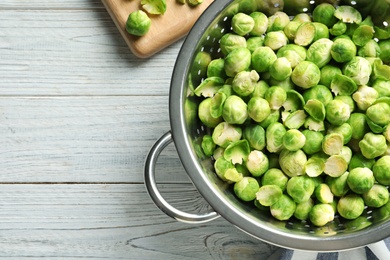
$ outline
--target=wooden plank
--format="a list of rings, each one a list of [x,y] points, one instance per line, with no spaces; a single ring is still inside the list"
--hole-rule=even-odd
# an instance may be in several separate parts
[[[180,41],[154,56],[153,59],[140,59],[134,56],[117,30],[108,13],[104,10],[45,10],[37,12],[33,10],[2,10],[0,14],[0,73],[1,82],[0,87],[0,95],[128,95],[168,95],[171,76],[178,51],[181,45]]]
[[[108,97],[0,97],[0,161],[1,169],[0,182],[142,182],[144,164],[147,153],[158,138],[170,129],[168,110],[168,96],[110,96]],[[157,165],[158,174],[162,176],[162,180],[188,181],[173,145],[170,145],[162,154]]]
[[[85,8],[92,9],[103,9],[104,7],[101,2],[101,0],[87,0],[89,1],[69,0],[65,1],[59,0],[2,0],[0,3],[0,9],[14,9],[12,10],[23,9],[45,10],[52,9],[63,9],[72,10]]]
[[[253,238],[237,229],[221,218],[205,224],[195,225],[180,223],[166,216],[154,206],[146,193],[143,185],[4,185],[0,186],[0,195],[2,202],[2,209],[0,213],[0,257],[27,258],[83,258],[94,259],[98,258],[121,259],[256,259],[260,256],[264,259],[276,252],[277,248]],[[196,212],[192,207],[198,207],[205,203],[191,186],[181,185],[165,185],[161,188],[164,195],[170,197],[173,204],[181,209]]]

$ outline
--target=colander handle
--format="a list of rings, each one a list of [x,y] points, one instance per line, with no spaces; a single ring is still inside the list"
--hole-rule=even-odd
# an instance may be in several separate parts
[[[167,215],[177,220],[182,222],[194,224],[207,222],[215,219],[219,217],[219,214],[215,212],[211,212],[202,214],[193,214],[184,212],[175,208],[168,203],[163,197],[157,187],[155,177],[155,166],[158,158],[160,154],[168,144],[170,144],[173,140],[171,130],[159,138],[150,150],[146,159],[144,176],[145,182],[146,187],[149,194],[156,206]]]

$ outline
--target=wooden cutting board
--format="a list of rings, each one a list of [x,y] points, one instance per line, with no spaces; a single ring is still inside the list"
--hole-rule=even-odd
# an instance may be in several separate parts
[[[214,0],[205,0],[199,5],[195,7],[191,7],[187,4],[180,4],[175,1],[177,0],[166,0],[167,4],[167,9],[164,15],[149,15],[152,21],[152,23],[149,31],[146,35],[139,37],[128,34],[125,29],[125,25],[129,14],[133,11],[141,9],[140,0],[101,0],[130,49],[135,55],[141,58],[146,58],[151,56],[186,35],[199,17],[203,12]]]

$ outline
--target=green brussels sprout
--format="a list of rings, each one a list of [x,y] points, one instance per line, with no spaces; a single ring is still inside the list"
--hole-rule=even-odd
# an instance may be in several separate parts
[[[345,158],[342,154],[337,154],[335,155],[331,155],[325,162],[324,173],[329,176],[334,177],[338,177],[345,173],[347,171],[348,167],[348,163]]]
[[[221,147],[225,148],[232,142],[240,140],[242,136],[242,129],[236,125],[232,125],[226,122],[220,122],[214,129],[212,135],[213,140],[215,144]]]
[[[125,27],[127,32],[130,34],[137,36],[142,36],[146,34],[149,30],[151,25],[151,20],[145,12],[141,10],[137,10],[130,13],[126,22],[126,26]]]
[[[315,25],[311,22],[305,22],[301,24],[297,29],[294,41],[294,43],[300,46],[307,46],[311,44],[313,42],[316,35],[316,29]]]
[[[275,122],[271,124],[266,128],[266,147],[269,152],[274,153],[280,152],[283,147],[283,137],[287,131],[283,124],[279,122]]]
[[[352,169],[349,173],[347,180],[348,185],[351,190],[357,194],[362,194],[369,191],[373,186],[375,182],[375,177],[374,179],[373,171],[368,168],[362,167],[359,167]]]
[[[232,87],[235,93],[242,97],[247,96],[248,96],[254,91],[255,85],[254,85],[259,79],[260,78],[258,74],[255,70],[250,70],[252,71],[243,71],[239,72],[235,75],[233,80],[232,83]]]
[[[353,130],[350,124],[346,123],[341,124],[343,125],[337,126],[330,126],[328,129],[328,133],[337,133],[342,135],[343,137],[343,143],[344,145],[348,143],[349,143],[350,139],[351,141]]]
[[[296,129],[289,129],[285,134],[283,137],[283,147],[290,151],[296,151],[300,149],[305,145],[306,139],[305,135],[300,131]]]
[[[343,123],[347,122],[350,117],[351,114],[350,107],[342,101],[333,99],[335,100],[330,101],[326,106],[326,117],[327,121],[333,125],[338,126],[342,125]]]
[[[353,94],[358,88],[357,85],[353,79],[345,75],[340,74],[336,74],[331,82],[330,88],[335,95],[342,95],[349,96]]]
[[[332,99],[333,101],[333,96],[329,88],[323,85],[317,85],[313,87],[304,91],[303,96],[303,97],[306,103],[307,102],[310,100],[319,100],[325,107]]]
[[[225,121],[230,124],[242,124],[246,121],[248,117],[247,104],[240,97],[235,95],[230,95],[226,100],[223,109],[222,116]]]
[[[362,57],[358,56],[354,57],[348,62],[344,65],[343,70],[343,74],[349,77],[358,85],[366,85],[369,81],[372,70],[370,62],[366,59]]]
[[[331,27],[337,22],[337,18],[334,17],[335,10],[336,10],[334,6],[328,3],[321,3],[315,7],[312,14],[313,20],[314,22],[318,22],[324,24],[328,27],[330,28]]]
[[[321,76],[320,70],[316,64],[312,62],[308,61],[303,61],[297,65],[294,69],[291,75],[291,78],[294,83],[295,84],[300,87],[306,89],[313,87],[318,84]]]
[[[289,16],[284,12],[280,11],[277,11],[272,15],[268,17],[268,27],[267,32],[276,31],[281,31],[285,28],[288,23],[289,25],[290,20]]]
[[[363,46],[358,50],[358,55],[362,57],[379,57],[381,51],[379,45],[375,40],[371,39]]]
[[[282,31],[271,31],[266,34],[264,41],[264,45],[267,46],[273,50],[276,51],[284,46],[286,46],[288,43],[288,39],[284,32]]]
[[[243,71],[248,70],[251,64],[251,53],[248,48],[241,47],[239,47],[234,49],[229,53],[228,53],[225,59],[225,71],[226,75],[230,77],[234,77],[237,73]]]
[[[247,47],[250,51],[252,53],[259,47],[264,46],[264,36],[252,36],[247,39]]]
[[[288,59],[284,57],[279,57],[281,58],[278,58],[273,62],[269,68],[269,72],[272,77],[277,80],[282,81],[290,77],[292,72],[292,69],[291,64]]]
[[[374,31],[375,32],[373,27],[368,25],[361,25],[353,32],[352,39],[356,46],[363,46],[373,39],[374,35]]]
[[[283,105],[287,98],[287,94],[285,90],[282,87],[278,86],[273,86],[269,88],[268,89],[265,93],[265,97],[264,98],[268,101],[269,105],[272,110],[278,110]]]
[[[303,97],[298,91],[294,90],[288,90],[287,92],[286,90],[287,97],[286,101],[283,104],[284,111],[293,112],[298,110],[302,110],[305,104],[305,101]]]
[[[271,108],[271,113],[266,119],[259,123],[263,128],[266,128],[273,123],[278,122],[280,118],[280,114],[279,110],[272,110]]]
[[[156,0],[158,1],[152,0],[141,0],[141,4],[143,9],[150,14],[159,15],[164,14],[166,11],[166,1],[164,0]]]
[[[259,177],[265,173],[268,170],[269,166],[269,161],[266,155],[261,151],[257,150],[254,150],[249,153],[249,155],[247,159],[246,166],[250,173],[255,177]]]
[[[225,148],[224,153],[223,155],[226,160],[230,161],[234,164],[242,164],[245,160],[246,162],[250,153],[250,149],[248,141],[244,139],[245,140],[240,140],[232,142]]]
[[[326,86],[329,88],[330,88],[332,80],[333,80],[336,75],[338,75],[342,74],[342,70],[338,67],[330,64],[328,64],[321,68],[321,75],[319,84]]]
[[[325,107],[323,103],[319,100],[315,99],[311,99],[307,101],[304,107],[304,109],[310,116],[316,120],[321,121],[323,121],[325,118]]]
[[[375,78],[377,79],[388,80],[386,81],[390,80],[390,66],[385,64],[382,63],[384,62],[377,60],[376,59],[373,63],[373,73]]]
[[[233,189],[236,196],[243,201],[252,201],[256,198],[256,194],[260,187],[258,182],[255,178],[246,176],[239,181],[234,184],[234,188]]]
[[[337,36],[341,36],[345,34],[346,33],[348,29],[347,25],[343,22],[341,21],[337,21],[329,30],[330,34],[337,37]]]
[[[325,182],[329,187],[333,195],[339,197],[345,196],[350,190],[350,189],[348,185],[347,180],[349,174],[348,170],[341,175],[337,177],[333,177],[329,176],[326,177]]]
[[[324,203],[328,204],[333,202],[334,196],[329,186],[325,183],[320,183],[315,189],[314,194],[316,198],[320,203]]]
[[[341,38],[337,38],[334,42],[331,49],[331,54],[333,59],[337,62],[341,63],[349,61],[354,57],[355,57],[357,52],[357,48],[356,46],[350,38],[346,38],[345,37]]]
[[[288,59],[290,63],[292,68],[294,68],[301,62],[307,59],[307,51],[305,47],[296,45],[294,44],[286,44],[288,45],[284,46],[277,51],[277,57],[284,57]]]
[[[313,194],[315,189],[315,184],[313,180],[309,177],[305,175],[301,175],[303,176],[295,176],[290,178],[287,184],[286,191],[289,196],[297,203],[300,203],[309,200],[310,198]]]
[[[323,155],[315,154],[309,158],[305,166],[305,172],[307,176],[312,177],[317,177],[321,175],[324,172],[325,168],[326,159]]]
[[[254,84],[254,90],[250,96],[251,97],[259,97],[264,98],[265,94],[269,87],[269,85],[266,81],[262,80],[260,80]]]
[[[275,185],[263,185],[265,186],[261,186],[256,194],[256,200],[258,200],[261,205],[266,206],[270,206],[277,202],[283,195],[283,191],[282,190],[279,186]]]
[[[306,129],[302,131],[302,133],[306,139],[304,146],[303,145],[302,149],[306,154],[311,155],[321,151],[322,149],[322,144],[324,137],[324,135],[320,132],[307,129]]]
[[[304,110],[296,110],[296,111],[289,113],[291,112],[281,112],[287,114],[283,120],[283,123],[287,128],[292,129],[299,129],[305,123],[306,119],[306,114]]]
[[[212,60],[211,61],[208,65],[207,70],[207,77],[211,77],[226,78],[226,75],[224,67],[224,59],[220,58]]]
[[[290,42],[293,42],[296,36],[296,34],[298,27],[302,24],[299,22],[295,21],[291,21],[284,27],[283,31],[287,37]]]
[[[247,46],[246,38],[242,36],[236,34],[230,33],[225,33],[221,38],[220,42],[220,46],[221,52],[225,55],[227,55],[235,49],[238,48],[242,48],[242,47],[246,48]]]
[[[218,158],[223,157],[223,154],[225,149],[222,147],[216,146],[216,149],[214,150],[213,157],[215,160],[220,159]]]
[[[308,117],[305,119],[304,126],[305,128],[314,131],[323,131],[325,130],[325,126],[324,121],[318,121],[312,118],[313,117]]]
[[[258,209],[264,212],[269,212],[269,207],[268,207],[261,205],[259,201],[255,199],[254,202],[254,206]]]
[[[200,83],[196,89],[194,91],[195,95],[198,96],[209,97],[213,97],[218,90],[223,86],[224,82],[225,81],[221,78],[217,77],[208,77]]]
[[[288,178],[283,172],[283,171],[277,168],[271,168],[267,170],[262,177],[261,182],[262,185],[274,185],[278,186],[283,192],[286,189]]]
[[[242,173],[238,172],[237,170],[231,162],[227,160],[222,156],[215,161],[214,166],[215,171],[218,177],[222,180],[229,183],[232,183],[240,181],[243,177]]]
[[[376,161],[372,168],[373,173],[376,180],[379,184],[386,185],[390,185],[390,156],[388,155],[384,155],[386,156],[383,156]]]
[[[187,0],[187,3],[191,6],[195,6],[199,5],[204,1],[202,0]]]
[[[265,72],[269,70],[269,68],[277,58],[277,56],[275,53],[270,47],[266,46],[263,46],[259,47],[253,52],[251,56],[252,66],[257,72],[262,73],[260,72]]]
[[[250,33],[251,36],[260,36],[266,33],[268,26],[268,18],[264,13],[256,11],[257,12],[254,12],[250,13],[250,17],[252,17],[254,21],[254,26]]]
[[[367,108],[366,113],[367,117],[373,122],[378,125],[382,126],[386,126],[390,121],[390,105],[385,102],[377,102],[379,103],[374,103],[374,104]]]
[[[355,219],[359,217],[363,212],[365,206],[362,197],[356,194],[349,194],[340,198],[337,205],[337,210],[338,212],[343,218],[348,219]]]
[[[360,86],[359,86],[358,90],[354,93],[353,93],[352,97],[359,109],[364,111],[374,103],[379,96],[378,92],[375,88],[364,85]]]
[[[267,118],[270,115],[271,111],[269,104],[267,100],[260,97],[254,97],[249,100],[248,105],[248,114],[250,118],[257,122],[261,122]]]
[[[238,35],[243,36],[250,33],[254,27],[254,25],[255,23],[253,18],[247,14],[241,12],[236,14],[232,17],[231,24],[233,32],[234,32]]]
[[[218,92],[211,98],[210,109],[210,115],[215,118],[222,117],[223,107],[227,97],[224,92]]]
[[[313,22],[313,26],[314,25],[316,29],[315,36],[313,40],[313,42],[315,42],[320,39],[329,39],[329,31],[328,27],[324,24],[316,22]]]
[[[307,157],[305,153],[301,150],[294,151],[290,151],[286,149],[283,149],[280,154],[279,157],[279,163],[282,170],[287,176],[292,177],[303,175],[305,174],[305,166],[307,162]]]
[[[320,203],[315,205],[314,205],[312,209],[309,214],[309,218],[311,222],[313,225],[318,226],[324,226],[328,223],[332,221],[333,221],[335,213],[332,206],[329,204]]]
[[[384,63],[390,63],[390,39],[387,40],[379,41],[379,44],[378,42],[381,51],[380,58]]]
[[[340,154],[342,156],[343,156],[348,165],[349,165],[350,162],[352,158],[353,153],[351,148],[348,146],[343,146],[342,150]]]
[[[364,156],[368,159],[372,159],[377,157],[385,153],[387,149],[386,138],[382,135],[376,134],[369,132],[364,135],[363,139],[359,142],[359,147],[363,156]]]
[[[331,54],[331,50],[333,45],[333,41],[327,38],[321,38],[321,39],[314,41],[309,47],[307,51],[307,60],[312,62],[318,66],[318,68],[321,68],[330,62],[332,58]]]
[[[268,72],[269,78],[267,79],[270,86],[278,86],[282,88],[286,91],[289,91],[294,90],[295,86],[290,77],[287,78],[283,80],[277,80],[270,76],[272,75]]]
[[[363,138],[366,132],[367,133],[369,131],[366,115],[362,113],[354,112],[355,113],[351,113],[351,115],[348,121],[348,122],[351,126],[353,130],[352,135],[352,139],[354,139],[359,140]]]
[[[213,155],[216,148],[216,144],[213,142],[212,137],[212,136],[207,134],[202,137],[202,139],[201,146],[203,151],[205,155],[209,157]]]
[[[314,203],[313,199],[310,198],[309,200],[296,204],[296,208],[294,213],[294,217],[300,220],[306,220],[309,218],[309,214],[315,204]]]
[[[287,195],[283,194],[279,200],[270,206],[270,212],[273,217],[281,221],[290,219],[293,215],[295,211],[296,207],[296,203]]]
[[[364,201],[365,205],[369,206],[370,207],[378,208],[384,206],[389,200],[389,192],[386,186],[378,184],[374,184],[372,188],[368,191],[362,194],[362,197]]]
[[[259,125],[255,124],[251,125],[249,125],[244,128],[243,133],[243,137],[247,140],[249,144],[252,149],[261,150],[266,146],[265,136],[265,132],[264,128]]]
[[[342,5],[337,8],[334,13],[334,16],[345,23],[351,23],[360,24],[362,21],[362,16],[359,11],[354,8],[354,7],[347,5]]]
[[[322,142],[322,149],[325,154],[329,155],[333,155],[340,154],[342,150],[344,143],[343,135],[339,133],[332,132],[330,133],[325,135]]]
[[[349,171],[355,168],[362,167],[372,169],[374,164],[375,164],[375,159],[368,159],[362,155],[359,151],[358,153],[353,154],[353,155],[350,162],[348,167]]]
[[[334,97],[334,100],[338,100],[343,102],[349,106],[350,110],[351,113],[355,111],[356,106],[354,101],[352,97],[353,96],[347,95],[338,95]]]
[[[302,12],[297,14],[293,17],[292,21],[301,23],[301,24],[305,22],[313,22],[312,18],[309,14],[305,13]]]
[[[202,123],[208,127],[214,128],[215,127],[221,122],[222,122],[222,117],[216,117],[216,118],[211,115],[211,108],[212,98],[206,98],[199,104],[198,111],[198,116]]]

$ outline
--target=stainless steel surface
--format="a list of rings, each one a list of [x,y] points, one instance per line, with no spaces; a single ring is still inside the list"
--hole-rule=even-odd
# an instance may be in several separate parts
[[[195,25],[187,37],[180,52],[173,72],[170,93],[170,118],[173,140],[183,165],[189,176],[200,193],[216,212],[243,231],[261,240],[287,248],[318,251],[337,251],[360,247],[382,240],[390,235],[390,219],[378,220],[372,217],[373,211],[366,211],[362,217],[373,222],[369,227],[360,228],[351,221],[347,221],[337,216],[333,222],[323,228],[316,227],[305,221],[277,221],[267,214],[255,209],[252,205],[240,201],[234,196],[230,186],[218,178],[214,172],[211,159],[203,155],[199,148],[202,135],[210,131],[199,123],[196,117],[196,111],[199,100],[190,94],[191,85],[199,84],[201,79],[196,79],[197,73],[192,72],[194,56],[200,51],[205,51],[211,53],[213,57],[220,57],[220,51],[218,47],[219,37],[230,30],[229,19],[237,11],[250,11],[254,5],[262,5],[265,1],[246,0],[238,1],[215,1],[204,13]],[[270,1],[265,4],[272,4],[276,11],[283,6],[283,1]]]

